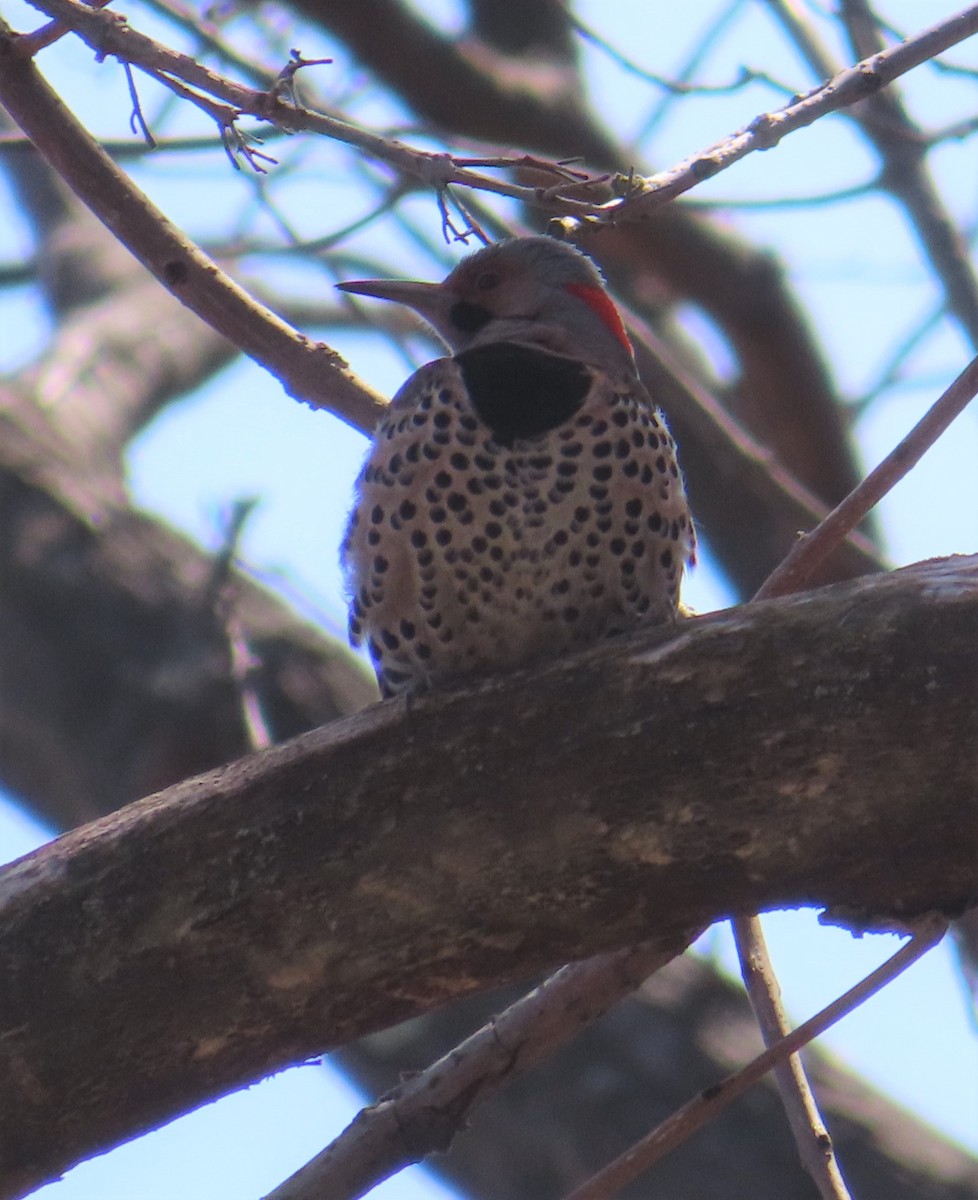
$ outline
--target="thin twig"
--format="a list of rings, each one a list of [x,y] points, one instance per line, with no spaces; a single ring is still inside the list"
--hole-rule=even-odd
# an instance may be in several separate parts
[[[866,478],[838,505],[831,511],[811,534],[802,537],[756,593],[753,600],[768,599],[802,589],[811,575],[870,511],[913,467],[978,393],[978,357],[975,357],[914,427]]]
[[[872,56],[840,72],[807,95],[775,111],[759,115],[746,126],[711,149],[692,156],[670,170],[637,182],[637,187],[623,199],[605,205],[597,218],[607,223],[648,215],[657,207],[726,169],[752,152],[774,148],[787,134],[805,127],[829,113],[845,109],[878,93],[880,89],[902,75],[978,31],[978,4],[881,53]]]
[[[897,89],[888,88],[866,98],[864,105],[849,108],[845,115],[859,127],[881,159],[880,186],[904,208],[919,237],[925,255],[943,287],[947,305],[969,337],[973,347],[978,348],[978,285],[967,246],[928,172],[926,154],[932,143],[907,114]],[[788,0],[768,0],[770,8],[819,79],[837,74],[838,66],[821,42],[811,22]],[[865,0],[843,0],[839,11],[854,53],[866,62],[888,53],[877,23]]]
[[[213,570],[205,588],[205,603],[223,624],[230,658],[230,674],[238,689],[242,724],[249,749],[253,752],[269,748],[274,741],[264,714],[260,697],[254,683],[255,674],[261,663],[251,650],[243,621],[235,610],[232,573],[245,526],[259,503],[258,497],[246,497],[237,500],[232,504],[227,517],[222,544],[214,558]]]
[[[18,42],[8,24],[0,17],[0,101],[49,164],[130,252],[152,272],[175,296],[241,350],[272,372],[290,395],[316,405],[327,405],[355,426],[369,431],[386,405],[384,399],[354,377],[340,356],[323,344],[310,342],[239,287],[165,217],[111,160],[40,75],[32,60],[11,52]]]
[[[725,13],[712,17],[709,28],[709,36],[705,39],[696,39],[696,50],[692,63],[684,66],[675,79],[658,74],[642,67],[568,10],[568,19],[571,26],[583,40],[595,46],[625,72],[654,85],[672,96],[682,97],[690,94],[725,95],[741,90],[748,84],[757,80],[768,82],[768,77],[742,66],[736,78],[731,83],[716,85],[690,83],[689,79],[707,52],[712,49],[714,40],[743,5],[743,0],[735,0]],[[780,91],[790,95],[792,90],[781,86]]]
[[[818,1107],[798,1052],[794,1052],[775,1065],[774,1071],[782,1101],[803,1166],[812,1178],[823,1200],[852,1200],[835,1157],[833,1144]],[[764,1043],[770,1048],[788,1035],[790,1028],[780,999],[780,990],[768,952],[760,918],[756,916],[735,917],[732,921],[743,978]]]
[[[945,305],[942,299],[925,317],[916,322],[912,329],[892,351],[888,359],[875,378],[860,395],[850,400],[847,407],[851,420],[861,416],[886,390],[895,386],[905,378],[902,368],[910,357],[938,327],[945,315]]]
[[[239,115],[253,115],[294,131],[316,132],[352,146],[438,190],[453,184],[502,195],[585,222],[607,224],[648,217],[652,211],[755,151],[771,149],[786,135],[811,124],[818,119],[876,94],[883,86],[978,31],[978,4],[901,43],[845,70],[807,96],[780,109],[764,113],[714,147],[694,155],[672,169],[652,177],[622,176],[619,182],[623,195],[599,205],[550,190],[509,183],[457,165],[450,155],[418,150],[325,114],[294,107],[271,90],[257,90],[231,81],[185,54],[172,50],[131,28],[114,13],[97,11],[79,0],[32,0],[34,6],[67,24],[101,56],[111,55],[182,82],[237,108]]]
[[[129,123],[131,131],[135,134],[141,132],[144,141],[147,148],[152,150],[157,148],[157,144],[149,128],[144,116],[133,76],[131,65],[127,63],[123,63],[126,79],[132,105],[132,110]]]
[[[687,1103],[627,1151],[567,1196],[565,1200],[605,1200],[648,1169],[711,1120],[786,1057],[802,1048],[904,971],[940,941],[946,931],[946,921],[930,921],[887,961],[840,997],[741,1069]]]

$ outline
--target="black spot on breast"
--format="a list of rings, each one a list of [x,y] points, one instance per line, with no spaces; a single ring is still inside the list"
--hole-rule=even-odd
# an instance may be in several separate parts
[[[502,445],[511,446],[516,439],[532,438],[555,428],[571,418],[581,407],[591,385],[591,373],[581,362],[514,343],[495,343],[462,352],[456,359],[476,413]]]

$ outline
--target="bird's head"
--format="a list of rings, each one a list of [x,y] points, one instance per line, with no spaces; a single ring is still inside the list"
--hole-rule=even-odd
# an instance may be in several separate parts
[[[635,369],[632,350],[620,317],[595,264],[575,247],[544,236],[518,238],[490,245],[463,260],[441,283],[389,280],[351,281],[337,285],[343,291],[403,303],[425,319],[454,353],[495,342],[514,342],[573,357],[606,369]]]

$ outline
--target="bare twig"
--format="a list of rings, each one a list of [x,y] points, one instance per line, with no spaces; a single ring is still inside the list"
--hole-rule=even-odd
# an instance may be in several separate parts
[[[904,378],[903,367],[911,356],[939,326],[945,314],[945,303],[941,300],[921,319],[892,351],[888,359],[878,372],[876,377],[861,394],[849,402],[848,408],[853,419],[862,415],[883,392],[897,384]]]
[[[754,151],[772,149],[786,135],[810,124],[829,113],[839,111],[871,96],[903,74],[978,31],[978,4],[885,51],[874,55],[842,71],[806,96],[775,111],[759,115],[745,127],[711,149],[694,155],[670,170],[640,181],[637,187],[622,199],[603,206],[596,219],[612,222],[644,216],[666,201],[684,193],[703,180],[712,177]]]
[[[831,1139],[820,1113],[798,1053],[794,1052],[775,1065],[774,1071],[782,1101],[803,1165],[813,1180],[823,1200],[851,1200],[836,1159]],[[744,981],[765,1046],[771,1047],[787,1036],[790,1030],[780,999],[780,992],[767,949],[760,918],[756,916],[735,917],[732,922]]]
[[[175,227],[117,167],[59,99],[30,60],[17,54],[17,40],[7,24],[0,18],[0,101],[49,163],[110,230],[172,293],[245,353],[275,374],[290,395],[317,405],[327,404],[351,423],[363,429],[372,429],[385,401],[353,376],[339,355],[325,345],[308,341],[240,288]]]
[[[605,1200],[652,1166],[746,1091],[778,1063],[810,1042],[905,970],[942,939],[947,927],[945,921],[931,921],[889,959],[855,986],[756,1058],[748,1065],[686,1104],[648,1135],[570,1194],[565,1200]]]
[[[946,304],[969,336],[972,345],[978,348],[978,284],[967,247],[928,172],[926,155],[931,143],[907,113],[896,89],[885,89],[867,97],[864,104],[849,109],[846,115],[857,124],[881,158],[880,186],[903,206],[916,230],[925,254],[944,289]],[[788,0],[769,0],[769,5],[817,76],[824,78],[836,74],[838,67],[799,8]],[[869,63],[892,52],[885,49],[876,20],[864,0],[844,0],[840,10],[855,54]]]
[[[753,599],[767,599],[788,594],[803,588],[813,572],[868,513],[913,467],[978,393],[978,358],[974,358],[910,432],[858,486],[809,535],[802,537],[758,591]]]
[[[146,122],[142,109],[130,64],[123,63],[128,88],[132,105],[132,112],[130,118],[130,128],[134,134],[141,133],[147,149],[156,149],[156,142]]]
[[[446,1146],[464,1124],[471,1110],[558,1048],[632,992],[696,936],[691,934],[669,949],[637,947],[566,966],[425,1070],[409,1078],[377,1103],[364,1110],[328,1147],[265,1198],[269,1200],[352,1200],[397,1171]]]
[[[289,60],[279,73],[269,91],[276,96],[285,96],[295,107],[301,107],[298,97],[296,80],[298,72],[305,67],[330,65],[334,62],[332,58],[310,59],[305,59],[297,49],[291,49]]]
[[[36,7],[68,25],[101,55],[112,55],[216,97],[235,107],[240,115],[250,114],[288,129],[316,132],[347,144],[439,190],[451,184],[497,193],[586,222],[609,223],[646,218],[653,210],[757,150],[772,149],[785,135],[874,94],[884,85],[978,31],[978,5],[844,71],[802,99],[773,112],[758,115],[750,124],[714,147],[692,156],[669,171],[651,177],[621,176],[623,196],[597,205],[563,193],[504,182],[457,165],[450,155],[418,150],[362,129],[342,120],[288,105],[272,89],[265,92],[234,83],[188,56],[163,46],[130,27],[112,11],[100,12],[77,0],[31,0]],[[13,43],[14,53],[25,53]]]
[[[233,569],[245,526],[259,503],[258,497],[245,497],[234,501],[227,516],[222,545],[215,556],[212,574],[206,585],[204,603],[214,611],[223,624],[228,646],[231,676],[237,687],[240,704],[242,725],[246,735],[248,747],[252,752],[269,748],[274,741],[263,711],[260,697],[254,684],[255,672],[261,664],[251,650],[244,623],[235,608]]]

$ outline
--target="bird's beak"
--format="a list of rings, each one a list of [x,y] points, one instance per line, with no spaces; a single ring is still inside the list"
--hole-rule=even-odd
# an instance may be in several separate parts
[[[451,300],[445,291],[442,284],[427,282],[396,280],[358,280],[336,284],[337,288],[345,292],[401,303],[430,320],[436,319],[451,305]]]
[[[341,291],[397,302],[410,308],[432,327],[441,339],[452,349],[455,332],[451,317],[451,311],[458,297],[442,283],[394,280],[363,280],[336,284]]]

